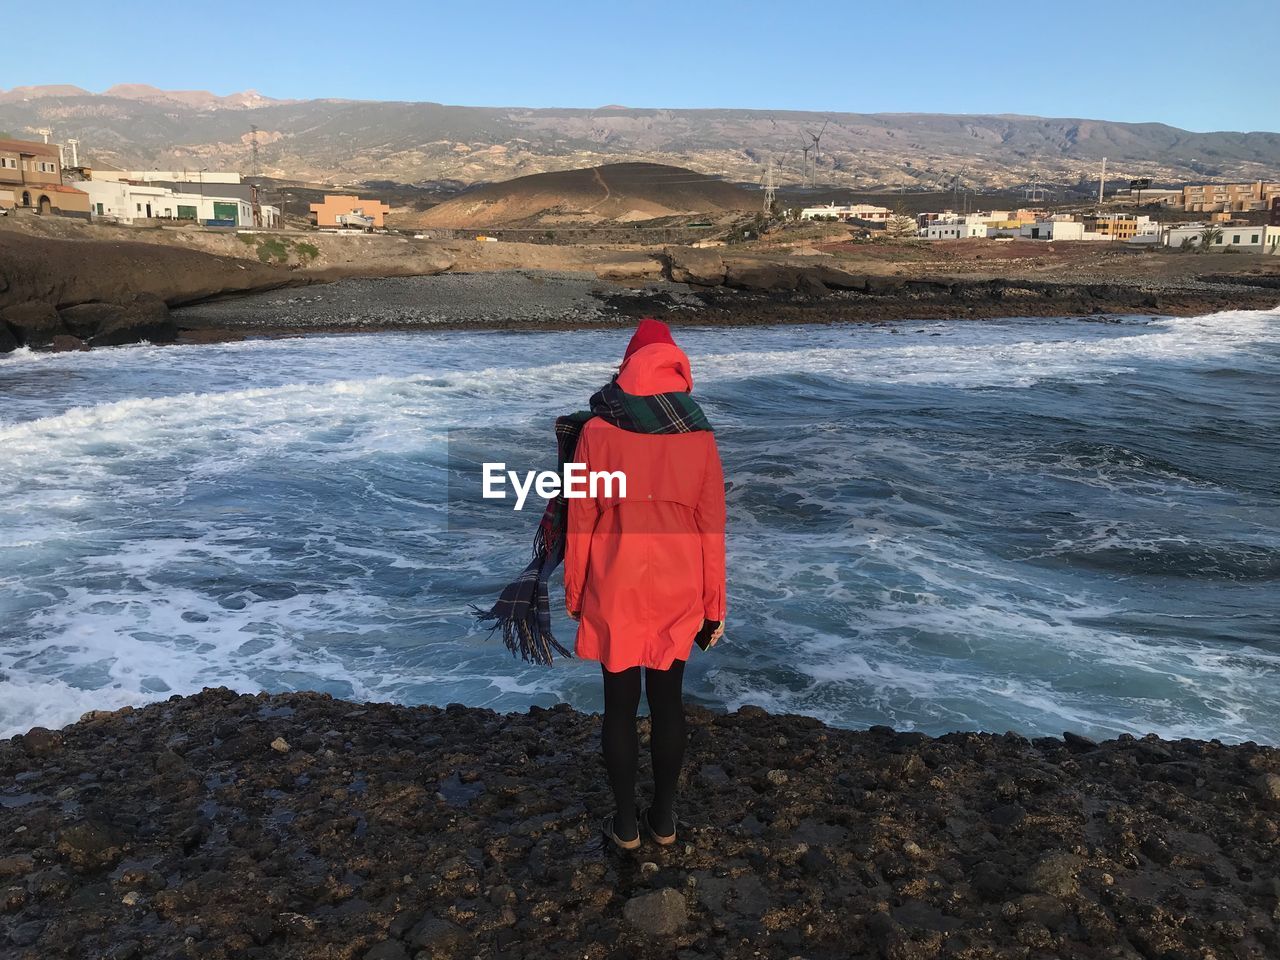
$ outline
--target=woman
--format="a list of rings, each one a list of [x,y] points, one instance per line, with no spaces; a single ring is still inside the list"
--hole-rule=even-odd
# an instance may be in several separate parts
[[[658,845],[676,843],[675,799],[686,739],[682,695],[683,671],[696,636],[704,631],[711,646],[723,635],[725,613],[725,505],[722,467],[711,428],[690,395],[693,383],[689,361],[663,322],[644,318],[631,339],[615,380],[592,399],[592,417],[581,424],[572,458],[590,473],[619,471],[626,477],[626,492],[597,485],[595,496],[568,500],[565,546],[565,598],[570,615],[577,621],[576,655],[601,662],[604,687],[602,749],[616,810],[604,823],[605,836],[621,850],[637,849],[642,827]],[[654,780],[653,805],[639,812],[634,801],[638,752],[636,726],[642,671],[651,718],[651,752]]]

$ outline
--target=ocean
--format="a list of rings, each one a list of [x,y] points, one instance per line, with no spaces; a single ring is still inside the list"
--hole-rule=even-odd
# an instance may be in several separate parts
[[[754,704],[854,728],[878,723],[935,734],[960,729],[1109,737],[1123,733],[1280,743],[1280,310],[1173,319],[952,321],[836,326],[677,329],[694,365],[697,395],[715,425],[728,479],[729,617],[726,640],[707,655],[695,650],[686,675],[689,700],[722,709]],[[0,357],[0,736],[75,721],[84,711],[144,703],[224,683],[241,691],[324,690],[342,698],[519,709],[565,701],[585,711],[601,708],[599,666],[569,659],[547,669],[516,661],[469,616],[525,564],[539,509],[448,496],[457,452],[514,451],[532,466],[554,467],[553,417],[582,407],[620,358],[628,332],[606,329],[565,333],[463,332],[372,334]],[[573,637],[557,591],[558,636]]]

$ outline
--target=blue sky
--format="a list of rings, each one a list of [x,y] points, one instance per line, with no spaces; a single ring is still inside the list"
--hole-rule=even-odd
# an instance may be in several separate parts
[[[56,5],[20,3],[6,13],[0,87],[64,82],[99,91],[119,81],[225,93],[251,88],[273,97],[426,100],[465,105],[717,107],[869,112],[1013,113],[1167,123],[1195,130],[1280,130],[1280,0],[1211,3],[1173,1],[1137,6],[1108,2],[807,2],[533,2],[281,2],[231,0],[209,5],[71,0]],[[52,44],[35,42],[54,22],[58,23]]]

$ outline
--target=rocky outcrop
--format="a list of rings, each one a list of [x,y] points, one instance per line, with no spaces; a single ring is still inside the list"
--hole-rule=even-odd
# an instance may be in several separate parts
[[[46,348],[51,346],[55,338],[68,333],[57,311],[50,304],[36,301],[18,304],[0,310],[0,323],[4,323],[12,332],[16,345],[22,345],[34,348]]]
[[[665,248],[663,256],[666,276],[674,282],[705,286],[719,286],[725,282],[726,270],[724,261],[716,248],[699,248],[679,246]]]
[[[102,328],[119,320],[124,315],[124,307],[116,303],[90,302],[68,307],[58,311],[63,323],[71,334],[83,340],[91,338]]]
[[[809,957],[952,958],[1271,957],[1280,955],[1280,888],[1275,879],[1280,816],[1280,749],[1130,736],[1098,743],[971,733],[933,737],[881,727],[856,732],[746,706],[731,715],[691,707],[678,844],[619,857],[603,845],[599,826],[611,803],[598,757],[599,719],[561,706],[505,716],[486,710],[349,703],[318,694],[246,695],[211,690],[138,709],[92,714],[59,732],[40,729],[0,743],[0,953],[8,960],[98,957],[317,958],[404,960],[487,957]]]
[[[146,341],[154,344],[171,343],[177,338],[178,328],[171,318],[166,303],[157,297],[143,294],[122,305],[111,305],[117,307],[113,314],[104,314],[89,341],[92,347],[113,346]]]
[[[51,304],[38,302],[21,304],[0,311],[0,330],[15,332],[7,339],[0,333],[0,354],[21,345],[60,352],[144,342],[172,343],[179,332],[164,301],[153,295],[142,294],[118,303],[97,302],[80,304],[58,311]]]
[[[786,262],[763,257],[726,256],[723,248],[673,247],[665,248],[663,255],[666,278],[676,282],[705,287],[725,286],[756,292],[787,292],[796,291],[809,296],[821,296],[833,290],[868,290],[868,278],[847,272],[826,262]]]
[[[89,344],[82,339],[72,335],[60,335],[54,337],[52,342],[48,348],[53,352],[66,352],[82,351],[90,349]]]
[[[627,257],[618,257],[595,265],[594,271],[598,279],[621,282],[641,282],[659,279],[664,271],[663,262],[658,258],[641,255]]]
[[[781,262],[761,259],[734,259],[726,261],[725,286],[751,291],[770,292],[787,292],[796,290],[805,268]]]
[[[291,271],[262,263],[154,243],[94,240],[65,240],[0,231],[0,309],[25,302],[38,302],[61,308],[83,303],[125,303],[144,293],[172,305],[192,302],[222,294],[274,288],[298,281]]]

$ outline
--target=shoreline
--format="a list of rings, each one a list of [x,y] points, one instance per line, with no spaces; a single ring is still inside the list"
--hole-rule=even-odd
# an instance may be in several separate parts
[[[614,956],[617,950],[696,957],[1064,957],[1270,955],[1280,949],[1280,882],[1275,881],[1280,833],[1280,748],[1126,737],[1104,742],[968,733],[932,737],[888,729],[844,730],[747,706],[726,715],[691,706],[679,846],[626,859],[602,851],[596,836],[609,797],[597,746],[599,718],[564,706],[506,715],[482,709],[361,704],[312,693],[239,695],[223,688],[111,713],[95,712],[58,732],[36,729],[0,744],[0,886],[6,887],[3,935],[15,960],[55,957],[324,957],[378,960],[478,957]]]
[[[285,262],[260,255],[264,234],[125,234],[97,229],[78,239],[0,232],[0,353],[20,347],[59,351],[137,343],[196,343],[317,333],[385,332],[407,330],[574,330],[626,325],[647,314],[673,323],[724,326],[831,323],[893,323],[942,319],[1003,319],[1021,317],[1189,316],[1231,309],[1273,309],[1280,305],[1280,257],[1197,257],[1157,252],[1069,249],[1067,244],[991,247],[829,245],[801,251],[750,247],[620,247],[414,241],[399,237],[318,237],[312,257],[300,259],[292,237]],[[396,291],[406,283],[424,298],[425,306]],[[364,289],[364,296],[343,301],[339,291]],[[273,303],[303,304],[271,314]],[[308,316],[311,301],[323,308]]]
[[[292,306],[298,300],[324,301],[326,294],[314,289],[300,296],[293,290],[248,293],[216,299],[174,311],[180,343],[217,343],[259,338],[275,339],[318,334],[403,333],[434,331],[514,331],[543,332],[625,328],[643,316],[654,316],[674,326],[743,328],[759,326],[842,324],[894,324],[942,320],[971,321],[1031,318],[1066,318],[1108,322],[1118,317],[1197,316],[1230,309],[1268,310],[1280,307],[1280,290],[1238,284],[1158,295],[1142,289],[1092,285],[1038,284],[1000,285],[985,281],[893,285],[880,292],[832,291],[822,296],[698,287],[666,281],[613,290],[590,277],[542,271],[510,271],[498,273],[450,274],[411,278],[345,278],[330,285],[333,300],[341,288],[377,293],[375,286],[381,284],[392,304],[380,307],[382,315],[356,321],[338,309],[326,316],[326,305]],[[514,310],[483,315],[452,303],[431,303],[436,289],[464,282],[487,293],[511,284],[528,295]],[[533,285],[551,282],[577,285],[569,297],[555,296],[539,304]],[[418,291],[429,307],[403,307],[393,285]]]

